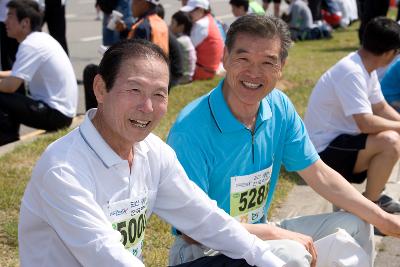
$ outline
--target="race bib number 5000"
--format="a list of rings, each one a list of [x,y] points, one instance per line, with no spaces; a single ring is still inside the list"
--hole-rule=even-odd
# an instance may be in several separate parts
[[[131,252],[134,256],[139,257],[141,256],[142,249],[146,225],[147,196],[139,197],[134,199],[130,199],[113,203],[104,207],[104,209],[108,218],[112,224],[113,228],[121,233],[121,241],[125,248]]]
[[[272,170],[272,166],[268,168],[252,174],[241,176],[236,176],[231,178],[230,201],[230,215],[240,222],[251,223],[258,222],[264,215],[264,206],[265,206],[269,188],[269,184]]]

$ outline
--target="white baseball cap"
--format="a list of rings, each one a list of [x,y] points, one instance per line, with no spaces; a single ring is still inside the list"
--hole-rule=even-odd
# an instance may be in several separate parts
[[[151,3],[157,6],[158,5],[160,4],[160,0],[146,0],[146,1]]]
[[[207,0],[189,0],[186,5],[180,8],[180,11],[185,12],[190,12],[197,8],[201,8],[207,10],[209,9],[209,1]]]

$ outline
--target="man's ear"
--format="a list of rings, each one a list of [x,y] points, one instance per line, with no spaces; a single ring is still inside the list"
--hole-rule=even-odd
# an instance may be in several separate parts
[[[21,20],[21,24],[24,29],[26,29],[31,30],[31,26],[30,19],[28,18],[24,18]]]
[[[281,61],[281,71],[282,71],[286,63],[286,58],[282,60]]]
[[[102,77],[101,75],[97,74],[94,79],[93,84],[93,90],[98,104],[102,104],[104,100],[104,98],[107,93],[105,82]]]
[[[224,69],[226,69],[226,66],[229,55],[229,52],[226,46],[224,48],[223,57],[222,61]]]

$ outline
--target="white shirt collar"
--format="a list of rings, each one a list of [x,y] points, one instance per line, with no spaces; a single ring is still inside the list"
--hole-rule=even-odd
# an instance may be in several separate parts
[[[79,127],[79,131],[81,135],[84,140],[88,145],[95,153],[107,168],[125,162],[107,143],[100,134],[94,126],[91,120],[96,113],[97,109],[95,108],[89,110],[86,114],[83,123]],[[146,139],[134,145],[134,152],[135,156],[139,156],[147,154],[149,149]]]

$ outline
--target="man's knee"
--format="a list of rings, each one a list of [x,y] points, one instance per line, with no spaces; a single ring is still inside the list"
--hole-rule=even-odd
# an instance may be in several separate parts
[[[172,266],[177,265],[191,261],[192,261],[205,256],[204,251],[200,246],[194,244],[190,244],[186,243],[184,239],[179,236],[176,236],[175,240],[169,252],[169,265]]]
[[[268,240],[267,243],[271,245],[271,251],[277,256],[281,259],[286,262],[285,266],[292,267],[301,267],[310,266],[312,259],[311,255],[301,243],[291,240]]]
[[[400,156],[400,136],[396,131],[388,130],[389,131],[384,131],[376,135],[379,147],[381,148],[382,152],[395,159],[398,159]]]
[[[342,219],[340,224],[340,228],[344,229],[348,234],[350,234],[365,251],[370,256],[373,254],[374,246],[373,242],[374,234],[372,226],[368,223],[356,216],[352,214],[344,212],[337,213],[342,215]]]

